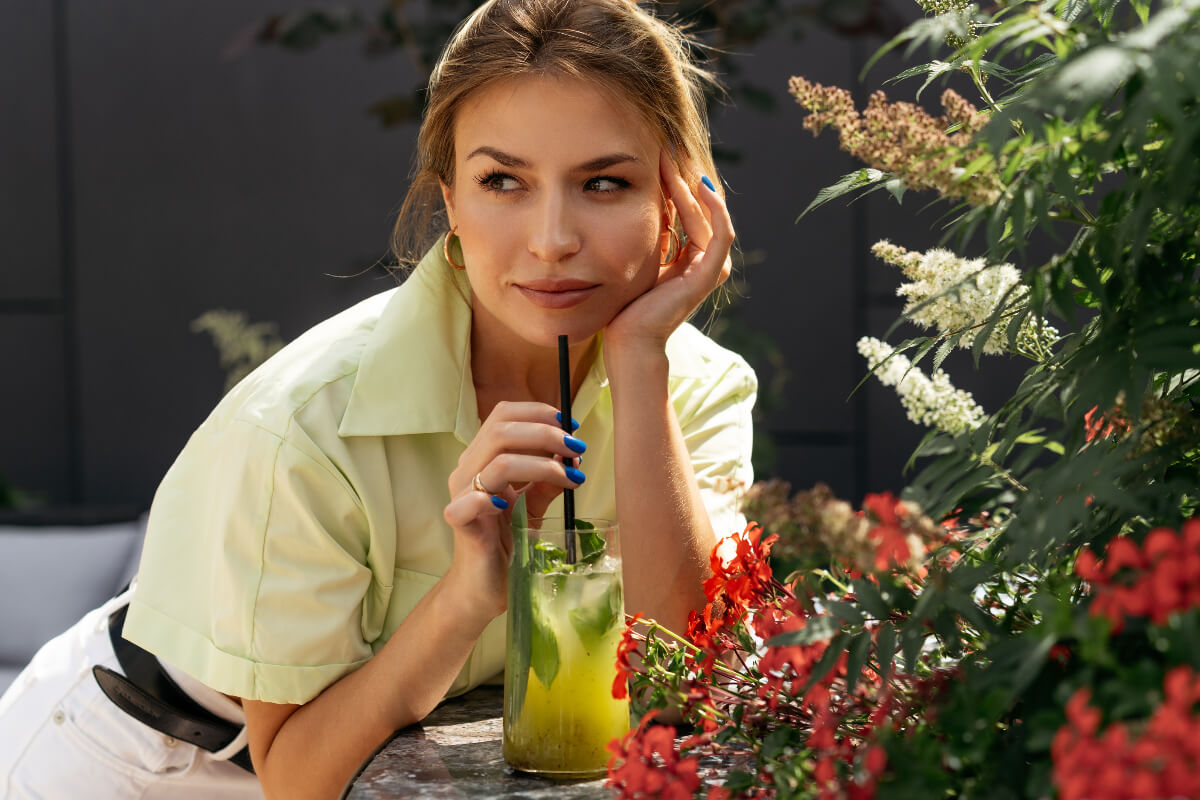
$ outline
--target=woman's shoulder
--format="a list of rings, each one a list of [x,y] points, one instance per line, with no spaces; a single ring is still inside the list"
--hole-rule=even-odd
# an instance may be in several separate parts
[[[752,390],[758,385],[754,371],[740,354],[719,344],[713,339],[689,323],[683,323],[667,341],[667,353],[670,364],[670,376],[674,379],[692,379],[704,381],[722,380],[741,383]]]
[[[205,425],[223,425],[236,420],[249,421],[262,428],[281,435],[297,412],[319,395],[334,395],[335,406],[346,403],[364,351],[384,310],[397,290],[393,288],[367,298],[311,327],[261,364],[228,392],[215,409]]]

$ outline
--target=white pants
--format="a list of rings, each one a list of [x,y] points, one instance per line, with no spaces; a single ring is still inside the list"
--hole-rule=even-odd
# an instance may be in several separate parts
[[[109,640],[108,619],[112,611],[129,601],[124,595],[85,615],[74,627],[44,645],[0,699],[0,800],[207,800],[229,798],[262,800],[263,793],[256,777],[237,766],[193,745],[165,736],[125,714],[102,693],[91,671],[98,664],[122,673]]]

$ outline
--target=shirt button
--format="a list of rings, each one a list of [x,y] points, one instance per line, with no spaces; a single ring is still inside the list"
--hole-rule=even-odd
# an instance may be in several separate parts
[[[53,722],[57,725],[63,724],[66,718],[65,713],[61,710],[55,710],[52,716]]]
[[[171,748],[176,746],[178,742],[175,738],[168,736],[164,736],[163,740],[166,747]]]

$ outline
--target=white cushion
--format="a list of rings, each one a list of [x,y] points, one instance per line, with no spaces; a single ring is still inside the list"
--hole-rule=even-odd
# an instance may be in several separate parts
[[[136,569],[144,526],[144,519],[120,523],[74,527],[58,526],[39,527],[0,526],[0,664],[21,666],[29,660],[41,645],[71,626],[85,613],[112,597]]]

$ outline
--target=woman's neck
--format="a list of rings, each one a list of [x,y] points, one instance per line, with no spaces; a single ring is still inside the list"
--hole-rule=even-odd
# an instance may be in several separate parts
[[[484,419],[498,401],[502,400],[543,402],[558,408],[561,402],[557,348],[536,346],[514,334],[480,307],[474,306],[471,333],[471,361],[472,377],[479,403],[480,418]],[[590,340],[570,345],[571,394],[574,399],[598,353],[597,339],[594,335]]]

